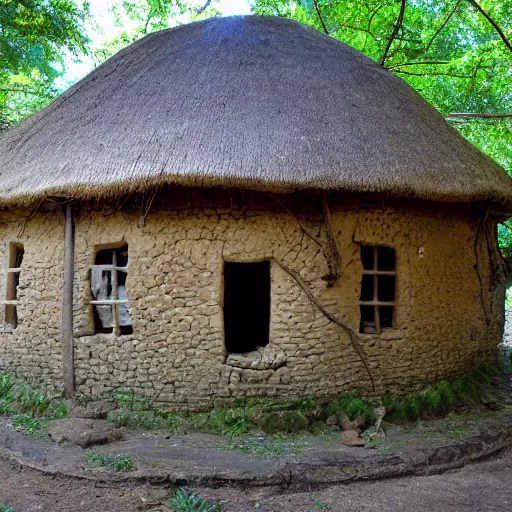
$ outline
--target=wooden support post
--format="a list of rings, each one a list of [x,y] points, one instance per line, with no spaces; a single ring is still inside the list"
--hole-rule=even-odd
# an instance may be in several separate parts
[[[75,390],[74,356],[73,321],[73,298],[74,264],[74,222],[73,209],[72,205],[67,204],[65,214],[65,237],[64,260],[64,279],[62,291],[62,338],[61,342],[62,352],[63,377],[64,391],[66,398],[73,398]]]

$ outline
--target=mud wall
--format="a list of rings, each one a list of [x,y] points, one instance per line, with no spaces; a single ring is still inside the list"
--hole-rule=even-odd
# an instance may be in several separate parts
[[[17,295],[18,302],[17,313],[19,324],[13,332],[5,323],[5,305],[0,304],[0,368],[43,388],[60,392],[62,384],[61,339],[61,288],[63,275],[64,227],[64,217],[60,212],[39,214],[27,222],[30,211],[8,212],[3,211],[0,218],[0,300],[6,300],[6,284],[9,244],[18,242],[23,244],[24,252]]]
[[[341,257],[341,278],[331,287],[321,278],[329,273],[324,252],[318,242],[326,241],[326,228],[321,215],[307,222],[284,211],[235,210],[215,208],[149,212],[143,223],[140,212],[120,211],[113,214],[81,211],[76,218],[75,279],[75,368],[78,394],[95,395],[114,390],[128,390],[183,409],[207,406],[215,401],[244,396],[294,397],[336,393],[353,387],[369,394],[410,392],[427,382],[462,373],[484,355],[494,355],[502,334],[503,304],[493,296],[487,243],[474,243],[478,225],[462,208],[433,211],[396,207],[373,207],[354,203],[332,208],[332,227]],[[60,289],[62,277],[63,215],[58,213],[37,215],[26,225],[22,236],[17,237],[23,218],[3,216],[2,236],[6,242],[15,239],[24,242],[25,254],[19,289],[19,327],[11,334],[0,334],[0,367],[59,390],[61,386],[60,347]],[[223,261],[256,261],[271,260],[271,342],[259,353],[247,357],[227,354],[223,343]],[[295,271],[323,308],[358,333],[360,321],[359,301],[362,272],[359,244],[391,246],[397,255],[397,283],[394,327],[376,334],[358,334],[372,379],[345,331],[327,319],[283,267]],[[94,334],[89,275],[97,249],[125,241],[129,247],[127,288],[134,331],[132,335]]]

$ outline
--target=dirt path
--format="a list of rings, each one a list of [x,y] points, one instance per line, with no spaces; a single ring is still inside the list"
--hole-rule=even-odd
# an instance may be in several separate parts
[[[265,496],[266,491],[256,490],[249,492],[230,489],[200,490],[200,494],[223,502],[225,512],[241,512],[258,510],[268,512],[315,512],[322,510],[349,512],[363,512],[368,511],[393,512],[402,510],[427,512],[431,511],[456,512],[509,512],[512,508],[512,450],[484,462],[467,466],[462,469],[440,475],[356,483],[331,487],[315,492]],[[94,483],[66,478],[45,476],[38,472],[21,468],[15,463],[0,459],[0,504],[14,507],[15,512],[81,512],[128,512],[140,510],[158,510],[154,508],[143,508],[144,502],[152,501],[155,491],[142,486],[120,489],[109,489],[98,487]]]

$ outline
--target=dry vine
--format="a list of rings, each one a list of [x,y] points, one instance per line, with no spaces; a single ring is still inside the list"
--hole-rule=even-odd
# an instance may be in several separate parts
[[[360,343],[357,333],[347,325],[339,320],[321,305],[298,273],[289,268],[279,261],[274,258],[274,260],[282,270],[286,272],[297,284],[304,292],[308,298],[322,313],[327,319],[342,329],[348,334],[351,344],[364,366],[371,382],[373,392],[376,390],[374,380],[368,364],[367,358],[363,348]]]
[[[303,226],[298,216],[289,209],[278,197],[271,195],[272,198],[288,213],[294,218],[302,232],[310,239],[322,249],[328,268],[328,273],[321,278],[327,282],[329,287],[333,285],[341,276],[341,257],[335,239],[332,224],[332,218],[326,195],[321,196],[321,201],[325,227],[326,231],[326,242],[322,243]]]

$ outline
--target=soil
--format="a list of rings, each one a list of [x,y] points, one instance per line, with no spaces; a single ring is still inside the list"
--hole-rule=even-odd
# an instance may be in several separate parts
[[[462,469],[438,475],[364,482],[333,486],[312,492],[281,494],[274,489],[263,488],[244,491],[230,488],[212,489],[196,489],[197,494],[222,502],[225,512],[242,512],[258,510],[268,512],[316,512],[320,510],[351,512],[363,512],[367,511],[394,512],[402,510],[410,512],[432,512],[441,510],[445,512],[510,512],[512,505],[512,450],[482,462],[466,466]],[[16,463],[0,458],[0,505],[9,505],[17,512],[96,512],[168,511],[158,503],[163,495],[172,492],[171,488],[162,487],[152,488],[142,485],[118,488],[104,488],[93,482],[65,477],[52,477],[31,469],[23,468]]]

